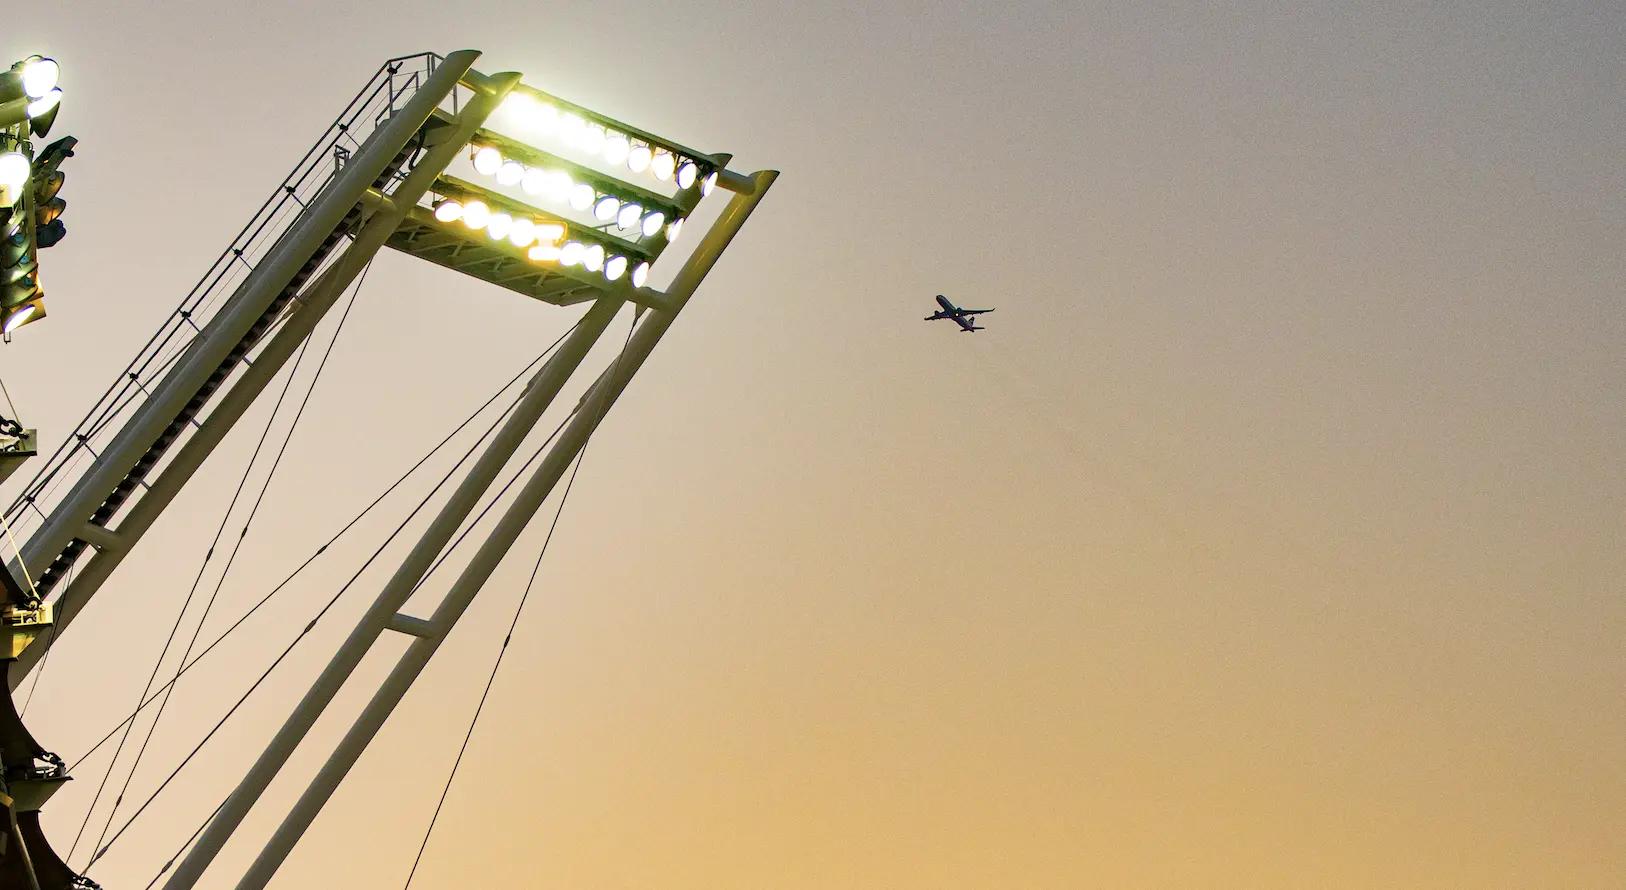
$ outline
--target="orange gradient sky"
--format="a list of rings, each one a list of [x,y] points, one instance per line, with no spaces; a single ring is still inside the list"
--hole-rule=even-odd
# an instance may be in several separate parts
[[[1617,887],[1626,871],[1626,309],[1626,12],[1610,3],[1347,4],[823,3],[110,3],[93,0],[13,15],[4,48],[59,58],[66,97],[55,131],[81,140],[66,166],[69,238],[42,257],[51,315],[0,350],[0,371],[25,421],[53,448],[376,66],[394,54],[479,48],[481,71],[519,70],[538,88],[783,177],[595,438],[414,888],[706,889]],[[371,273],[203,637],[260,596],[577,316],[386,251]],[[272,886],[400,887],[555,505],[551,500]],[[27,720],[45,746],[71,758],[99,738],[136,699],[269,411],[269,399],[245,420],[46,662]],[[396,546],[90,875],[111,888],[142,888],[228,790],[402,555]],[[422,484],[363,526],[177,689],[117,821],[152,789],[399,518]],[[201,886],[229,887],[396,653],[385,641]],[[65,853],[107,763],[91,758],[45,811],[48,834]],[[935,293],[998,310],[974,338],[921,322]]]

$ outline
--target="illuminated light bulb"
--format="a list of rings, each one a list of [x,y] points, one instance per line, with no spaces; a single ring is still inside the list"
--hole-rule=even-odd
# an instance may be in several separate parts
[[[512,116],[516,121],[529,124],[536,113],[538,102],[529,94],[515,92],[508,95],[503,101],[499,110],[503,114]]]
[[[651,164],[651,171],[657,179],[664,182],[672,178],[676,168],[676,160],[674,156],[667,152],[662,151],[654,155]]]
[[[509,240],[515,247],[523,249],[528,247],[536,241],[536,225],[530,220],[521,218],[514,220],[509,232]]]
[[[574,184],[569,175],[562,171],[552,171],[547,173],[544,188],[545,195],[551,202],[565,202],[569,197],[573,188]]]
[[[24,63],[21,70],[21,81],[25,95],[33,99],[43,98],[59,84],[60,68],[57,62],[48,58],[38,58]]]
[[[488,146],[480,149],[474,154],[473,163],[475,170],[483,175],[495,175],[502,165],[503,159],[497,149]]]
[[[603,148],[603,156],[610,165],[620,165],[626,161],[631,150],[631,147],[626,137],[622,134],[610,132],[606,136]]]
[[[682,190],[686,190],[692,187],[698,178],[699,168],[693,161],[686,161],[677,168],[676,177],[678,187]]]
[[[546,186],[547,172],[537,168],[527,168],[520,182],[521,189],[528,195],[540,195]]]
[[[617,216],[617,226],[622,229],[628,229],[637,226],[642,214],[642,209],[638,204],[627,203],[622,205]]]
[[[598,200],[593,209],[594,218],[601,222],[609,222],[617,218],[620,207],[619,199],[607,196]]]
[[[586,154],[598,155],[603,149],[606,138],[606,134],[603,129],[595,125],[586,125],[579,131],[576,143],[577,147]]]
[[[556,243],[565,236],[566,229],[564,225],[557,223],[536,223],[534,230],[534,236],[538,242]]]
[[[631,281],[634,287],[643,288],[647,282],[650,271],[650,264],[644,261],[634,268],[631,277]]]
[[[570,145],[578,145],[583,138],[583,132],[587,127],[586,121],[577,114],[570,112],[561,112],[558,117],[558,136],[566,143]]]
[[[574,265],[580,262],[585,251],[585,246],[578,242],[572,241],[566,243],[561,247],[560,260],[561,264],[567,266]]]
[[[652,237],[659,231],[666,221],[663,213],[657,211],[650,214],[643,218],[641,232],[644,237]]]
[[[497,171],[496,178],[499,185],[506,186],[512,186],[521,182],[526,171],[524,166],[516,161],[510,160],[503,163]]]
[[[559,112],[554,106],[537,101],[532,111],[527,117],[526,121],[529,126],[540,132],[547,132],[556,128],[559,122]]]
[[[666,240],[670,243],[676,241],[681,231],[684,220],[680,218],[672,221],[667,227]]]
[[[596,193],[592,186],[588,184],[582,183],[574,185],[570,195],[570,206],[577,211],[585,211],[594,204]]]
[[[0,155],[0,188],[6,189],[13,198],[20,195],[24,185],[28,183],[31,171],[31,166],[27,157],[19,152],[11,151]]]
[[[558,246],[551,244],[537,244],[529,249],[527,255],[532,261],[543,262],[557,262],[560,258],[561,251]]]
[[[478,230],[484,227],[491,218],[491,212],[489,206],[478,200],[472,200],[463,206],[463,221],[469,228]]]
[[[614,281],[618,280],[626,273],[628,262],[627,257],[618,255],[610,258],[605,262],[603,273],[606,279],[610,281]]]
[[[58,89],[52,89],[46,95],[28,103],[25,109],[26,116],[32,119],[42,116],[58,105],[62,97],[62,91]]]
[[[496,213],[491,215],[486,225],[486,229],[490,237],[494,240],[502,240],[509,232],[513,225],[514,221],[510,215],[505,213]]]
[[[701,190],[702,196],[708,196],[716,186],[718,179],[718,173],[714,171],[710,174],[702,181]]]
[[[605,251],[603,247],[595,244],[585,248],[582,255],[581,263],[588,271],[597,272],[602,270],[605,260]]]
[[[434,215],[437,220],[448,223],[456,221],[463,216],[464,208],[460,202],[453,200],[444,200],[435,208]]]
[[[8,335],[28,321],[38,309],[38,303],[30,303],[21,307],[6,319],[0,331]]]
[[[631,148],[627,159],[627,163],[630,170],[635,173],[640,173],[649,168],[653,156],[650,148],[645,145],[636,145]]]

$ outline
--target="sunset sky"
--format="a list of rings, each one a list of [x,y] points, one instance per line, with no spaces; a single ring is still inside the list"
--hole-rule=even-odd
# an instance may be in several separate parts
[[[16,12],[2,41],[8,59],[40,51],[61,61],[66,98],[52,134],[80,138],[63,193],[70,236],[41,257],[50,315],[0,348],[0,373],[24,421],[53,449],[385,57],[476,48],[481,72],[521,71],[530,84],[753,169],[783,170],[778,184],[595,436],[413,888],[515,887],[569,890],[1620,887],[1626,861],[1626,17],[1619,3],[941,3],[169,2],[77,2]],[[578,316],[386,250],[368,278],[203,635],[212,639]],[[401,887],[555,509],[549,502],[271,886]],[[50,655],[26,715],[33,734],[64,758],[80,755],[134,705],[270,411],[258,404]],[[405,552],[396,545],[90,874],[111,890],[144,887],[234,784]],[[417,479],[179,685],[114,824],[125,819],[429,487]],[[404,644],[387,636],[200,886],[230,888]],[[108,761],[99,754],[44,809],[47,834],[65,855]],[[922,321],[937,294],[997,310],[974,337]],[[588,363],[602,368],[628,327],[624,314]],[[425,615],[465,551],[413,601]]]

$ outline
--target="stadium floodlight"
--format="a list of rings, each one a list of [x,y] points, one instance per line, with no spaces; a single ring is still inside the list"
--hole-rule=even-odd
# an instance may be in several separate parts
[[[484,175],[496,175],[503,163],[502,155],[496,148],[488,146],[478,149],[475,153],[473,159],[473,165],[476,171]]]
[[[503,240],[509,232],[515,219],[507,213],[497,212],[491,214],[485,226],[487,234],[494,240]]]
[[[59,194],[65,182],[65,175],[59,168],[62,162],[73,155],[77,140],[73,137],[65,137],[45,147],[31,164],[23,152],[9,152],[0,156],[0,192],[10,192],[10,201],[0,212],[0,334],[7,337],[19,327],[45,317],[45,309],[39,275],[38,251],[55,245],[65,238],[67,230],[61,218],[67,203]],[[16,181],[19,175],[24,179],[20,186]],[[28,150],[31,144],[24,141],[22,146]]]
[[[463,204],[463,223],[471,229],[481,229],[487,224],[491,216],[490,207],[485,203],[478,200],[473,200]]]
[[[665,222],[665,217],[663,213],[656,211],[644,217],[641,228],[642,235],[647,238],[652,237],[660,231]]]
[[[31,132],[36,136],[44,136],[54,121],[62,96],[58,83],[60,78],[60,66],[52,59],[34,55],[15,63],[5,72],[0,74],[0,128],[9,128],[27,120]]]
[[[31,165],[27,156],[17,151],[10,151],[0,154],[0,208],[8,208],[14,205],[21,196],[24,188],[29,181],[31,170]]]
[[[636,173],[640,173],[650,168],[654,153],[648,145],[637,145],[630,149],[627,161],[629,169]]]

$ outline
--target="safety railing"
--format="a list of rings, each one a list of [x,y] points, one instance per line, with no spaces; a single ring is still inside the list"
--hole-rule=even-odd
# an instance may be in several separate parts
[[[236,288],[336,174],[349,157],[379,125],[412,96],[442,59],[434,53],[423,53],[386,60],[248,222],[81,421],[59,445],[4,513],[13,533],[20,539],[36,528],[83,471],[138,408]],[[460,100],[454,93],[448,107]]]

